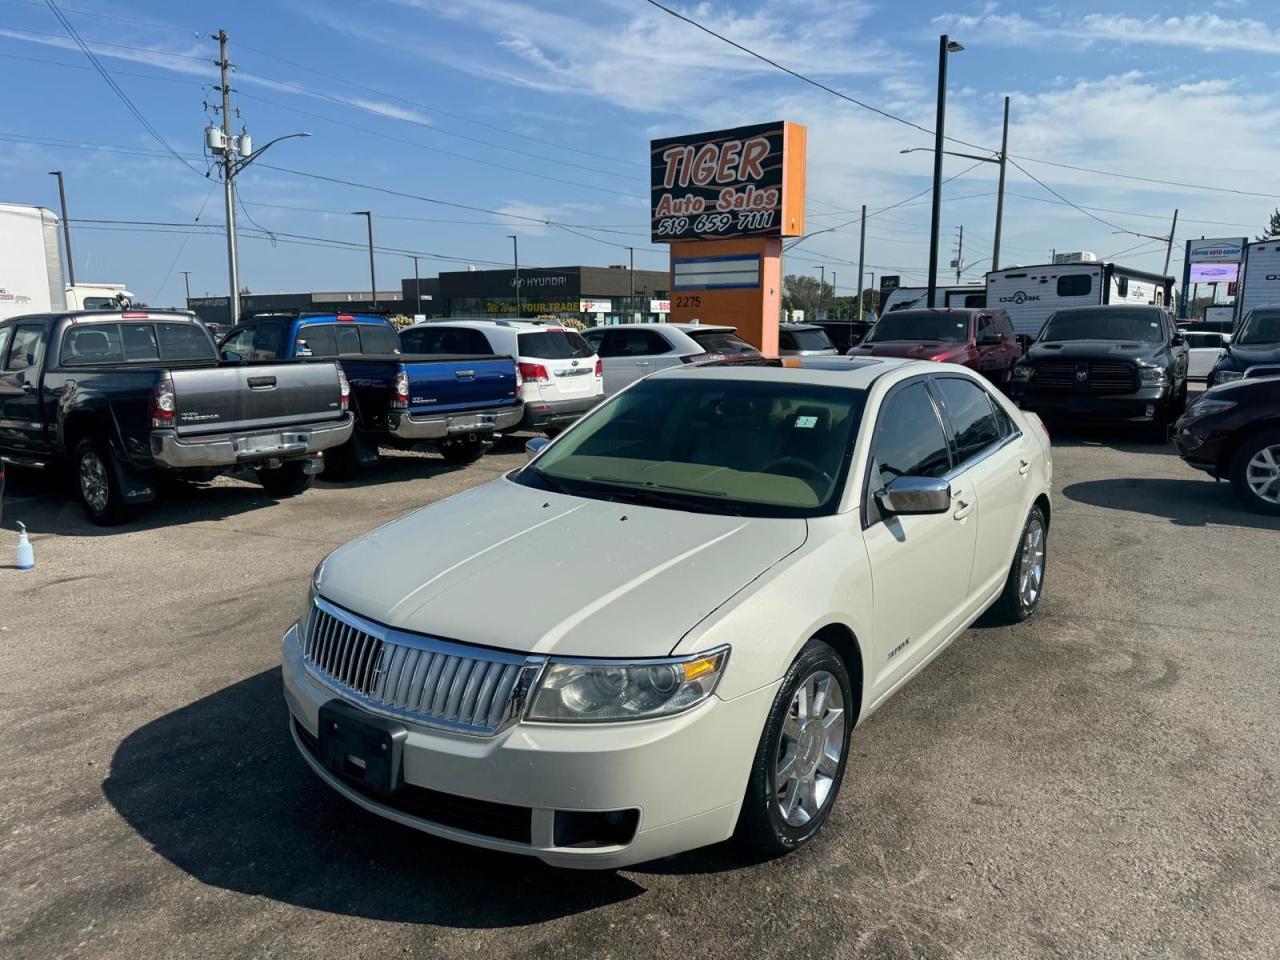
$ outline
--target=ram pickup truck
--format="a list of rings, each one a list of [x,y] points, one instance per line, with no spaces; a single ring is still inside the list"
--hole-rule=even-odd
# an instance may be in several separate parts
[[[155,499],[158,479],[168,473],[206,480],[229,468],[253,466],[263,487],[276,498],[299,494],[322,467],[322,451],[346,443],[353,429],[344,374],[335,362],[296,364],[220,361],[213,339],[191,313],[128,310],[38,314],[12,318],[0,324],[0,455],[9,461],[44,467],[67,466],[88,518],[103,526],[124,521],[135,506]]]
[[[233,329],[220,343],[224,359],[285,360],[332,358],[340,363],[351,385],[355,431],[350,441],[326,457],[326,479],[349,479],[362,467],[377,461],[379,445],[407,448],[420,444],[432,444],[449,463],[464,464],[477,460],[492,444],[495,433],[515,428],[524,416],[516,358],[489,354],[403,355],[397,331],[384,316],[329,313],[255,315]]]

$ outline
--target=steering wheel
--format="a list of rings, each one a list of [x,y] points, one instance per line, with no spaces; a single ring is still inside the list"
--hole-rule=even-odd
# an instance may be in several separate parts
[[[760,468],[762,472],[769,473],[774,472],[775,468],[788,467],[799,467],[808,477],[803,476],[784,470],[778,471],[788,476],[794,476],[798,479],[808,479],[817,478],[829,485],[834,482],[834,478],[824,470],[807,460],[794,456],[785,456],[774,459]]]

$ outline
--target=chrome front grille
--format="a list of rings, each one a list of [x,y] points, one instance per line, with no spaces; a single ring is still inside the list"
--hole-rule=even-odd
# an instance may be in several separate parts
[[[1052,389],[1078,389],[1096,393],[1131,393],[1136,391],[1139,385],[1134,366],[1123,361],[1061,359],[1041,361],[1035,368],[1034,383],[1041,388]],[[1081,369],[1086,373],[1083,380],[1078,377]]]
[[[338,692],[364,706],[423,724],[481,735],[493,735],[518,718],[527,695],[545,658],[480,648],[393,630],[318,599],[311,613],[304,644],[304,661],[309,671]]]

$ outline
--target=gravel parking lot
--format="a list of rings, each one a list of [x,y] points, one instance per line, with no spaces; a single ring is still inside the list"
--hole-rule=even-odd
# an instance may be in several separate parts
[[[354,486],[319,484],[298,499],[274,504],[255,485],[225,478],[206,488],[177,491],[126,529],[96,529],[40,475],[11,471],[6,520],[25,520],[34,535],[38,569],[27,574],[0,565],[0,890],[0,954],[15,957],[655,957],[1272,957],[1280,940],[1280,750],[1280,657],[1276,656],[1278,522],[1242,511],[1228,489],[1188,469],[1171,451],[1110,436],[1058,437],[1048,590],[1038,616],[1017,628],[974,628],[854,734],[854,759],[829,827],[813,846],[780,862],[751,862],[731,848],[713,848],[616,874],[577,874],[438,841],[365,814],[321,785],[295,754],[280,693],[279,638],[301,605],[306,577],[327,550],[408,510],[491,478],[523,461],[515,438],[473,467],[452,469],[436,458],[399,454]],[[0,564],[12,564],[12,532],[5,532]]]

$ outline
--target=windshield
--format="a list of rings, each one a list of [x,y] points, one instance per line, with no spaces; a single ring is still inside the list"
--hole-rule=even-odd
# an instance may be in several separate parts
[[[515,477],[518,483],[589,498],[633,502],[679,510],[763,517],[815,516],[833,510],[843,486],[865,399],[864,391],[804,384],[684,376],[677,378],[642,381],[599,408]]]
[[[965,342],[968,338],[969,315],[942,312],[905,310],[890,313],[877,322],[863,342],[868,343],[899,341],[928,341]]]
[[[1250,311],[1233,342],[1239,345],[1275,344],[1280,341],[1280,308],[1260,308]]]
[[[1037,340],[1041,342],[1086,340],[1127,341],[1158,343],[1164,340],[1160,311],[1119,307],[1060,310],[1050,316]]]

